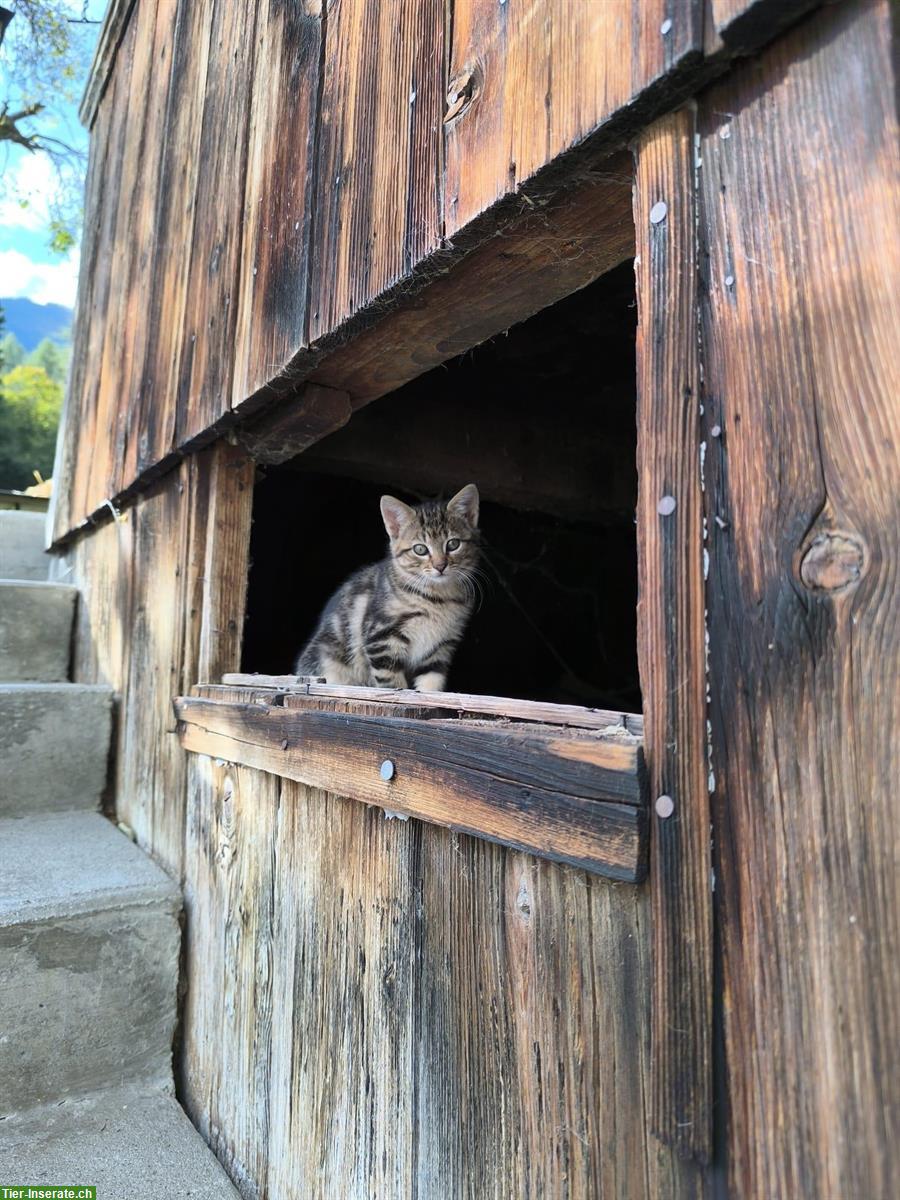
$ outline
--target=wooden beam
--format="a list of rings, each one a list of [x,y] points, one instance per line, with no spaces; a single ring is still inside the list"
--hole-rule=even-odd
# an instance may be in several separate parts
[[[378,309],[366,315],[369,326],[348,342],[349,328],[311,348],[326,358],[316,367],[314,358],[306,369],[313,380],[351,393],[355,407],[394,390],[415,377],[522,321],[580,289],[634,254],[634,231],[631,210],[632,164],[629,156],[619,154],[588,173],[577,185],[561,191],[544,204],[521,200],[513,216],[506,209],[492,235],[464,256],[452,247],[444,258],[437,254],[422,267],[420,277],[407,285],[412,290],[385,316]],[[298,355],[289,371],[303,371],[307,351]]]
[[[305,384],[299,393],[245,428],[239,431],[238,439],[247,451],[259,464],[276,465],[300,454],[322,438],[346,425],[352,413],[351,401],[348,393],[316,384]]]
[[[174,702],[184,748],[250,766],[406,815],[521,849],[623,881],[636,882],[643,877],[645,853],[645,793],[641,747],[636,739],[498,727],[460,721],[415,720],[315,711],[298,707],[183,697]]]
[[[770,41],[790,25],[813,9],[821,5],[822,0],[707,0],[707,26],[705,30],[704,47],[706,55],[718,54],[724,47],[729,55],[749,52]]]
[[[327,685],[311,681],[310,677],[236,673],[225,673],[222,678],[223,685],[234,687],[270,688],[283,693],[296,693],[312,696],[439,709],[443,712],[510,719],[519,722],[536,722],[598,730],[621,728],[639,737],[643,734],[643,718],[636,714],[562,704],[449,692],[421,692],[410,690]]]
[[[84,93],[79,108],[79,120],[89,130],[93,125],[99,104],[113,71],[117,53],[135,5],[135,0],[110,0],[101,29],[89,71]]]
[[[543,398],[543,408],[531,403],[525,412],[513,386],[509,395],[490,395],[491,404],[463,400],[446,382],[454,377],[442,372],[437,380],[430,376],[427,398],[419,390],[374,404],[357,413],[342,434],[312,448],[295,464],[297,468],[372,482],[391,488],[401,479],[407,491],[431,494],[437,480],[477,480],[482,499],[526,511],[548,513],[570,520],[599,521],[625,511],[630,522],[635,503],[634,410],[633,393],[626,383],[618,395],[586,381],[582,396],[561,393],[557,388]],[[623,428],[622,410],[628,412],[627,427]]]
[[[712,1073],[712,915],[710,814],[707,784],[703,546],[700,444],[700,409],[697,319],[698,310],[694,178],[694,113],[688,108],[659,121],[638,142],[634,216],[638,240],[638,529],[639,575],[638,634],[639,665],[646,717],[646,743],[653,803],[651,865],[654,958],[652,1011],[653,1131],[683,1154],[707,1163],[711,1155]]]

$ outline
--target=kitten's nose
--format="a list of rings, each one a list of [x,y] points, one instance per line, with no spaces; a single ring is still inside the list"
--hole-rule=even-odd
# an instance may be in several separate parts
[[[448,561],[446,557],[442,557],[433,560],[433,564],[439,574],[443,574],[448,564]]]

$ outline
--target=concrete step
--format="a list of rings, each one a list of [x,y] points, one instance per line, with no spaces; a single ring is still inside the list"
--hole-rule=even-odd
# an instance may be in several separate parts
[[[44,550],[45,531],[47,520],[46,513],[0,510],[0,578],[6,579],[47,581],[51,559]]]
[[[0,818],[74,809],[97,810],[107,777],[113,693],[108,686],[69,684],[0,683]]]
[[[68,680],[73,625],[77,588],[66,584],[0,579],[0,682],[28,681],[53,682]]]
[[[3,1125],[3,1148],[0,1152],[0,1170],[5,1180],[40,1185],[67,1183],[92,1184],[101,1200],[156,1200],[163,1196],[190,1197],[194,1200],[238,1200],[239,1196],[223,1169],[173,1097],[165,1092],[125,1087],[58,1104],[52,1104],[10,1117]]]
[[[0,1116],[68,1096],[141,1081],[164,1088],[171,1079],[171,1047],[175,1022],[178,967],[180,895],[175,885],[151,860],[101,815],[76,812],[0,820],[0,1111]]]

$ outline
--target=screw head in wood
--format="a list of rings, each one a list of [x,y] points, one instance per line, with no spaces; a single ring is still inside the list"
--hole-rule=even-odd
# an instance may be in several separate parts
[[[385,781],[389,781],[395,776],[395,765],[392,760],[387,759],[382,762],[380,769],[380,778]]]
[[[663,819],[669,818],[674,813],[674,801],[669,795],[663,794],[658,797],[655,802],[655,810],[658,816]]]
[[[667,18],[661,23],[660,30],[660,35],[665,36],[671,32],[673,26],[673,22],[671,18]]]
[[[671,515],[675,511],[676,505],[676,501],[674,497],[670,495],[665,495],[660,500],[657,506],[658,513],[663,516]]]
[[[651,224],[658,225],[667,217],[667,206],[665,202],[660,200],[653,205],[650,212],[649,217]]]

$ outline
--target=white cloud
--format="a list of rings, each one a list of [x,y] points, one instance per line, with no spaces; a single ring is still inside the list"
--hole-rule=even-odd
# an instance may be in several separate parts
[[[50,222],[49,199],[58,189],[58,182],[48,156],[44,154],[24,154],[16,165],[4,173],[2,193],[0,197],[0,226],[10,229],[24,229],[30,231],[46,230]]]
[[[39,304],[54,303],[74,307],[76,293],[79,263],[79,254],[74,250],[67,258],[51,263],[35,262],[17,250],[0,251],[0,296],[13,297],[25,297]]]

